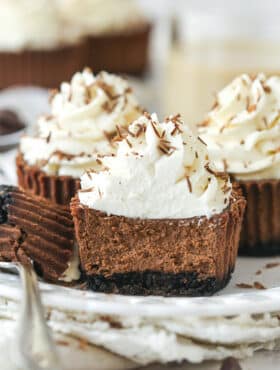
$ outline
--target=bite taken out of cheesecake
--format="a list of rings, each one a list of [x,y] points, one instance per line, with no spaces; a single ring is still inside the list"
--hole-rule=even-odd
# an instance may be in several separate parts
[[[33,263],[36,272],[48,281],[64,283],[68,283],[79,280],[80,276],[78,255],[76,250],[73,223],[70,213],[60,206],[53,207],[53,205],[41,198],[29,195],[16,187],[0,185],[0,260],[10,262]]]
[[[74,75],[70,83],[66,82],[62,83],[59,91],[54,91],[50,98],[51,114],[39,118],[36,136],[25,136],[21,139],[17,161],[18,185],[32,194],[46,198],[54,203],[69,206],[70,201],[79,187],[80,183],[80,176],[89,169],[97,170],[100,166],[100,159],[104,154],[113,153],[115,149],[113,139],[117,134],[117,127],[127,126],[135,119],[140,116],[142,111],[131,89],[125,80],[118,76],[104,72],[94,75],[91,70],[87,68],[83,72],[79,72]]]
[[[181,121],[179,116],[170,117],[160,124],[156,115],[145,114],[131,124],[126,131],[119,135],[116,155],[102,158],[103,170],[97,172],[88,172],[82,176],[81,189],[71,203],[71,211],[73,215],[81,262],[81,268],[90,288],[97,291],[136,295],[195,296],[212,294],[225,286],[229,280],[234,269],[245,204],[245,200],[238,189],[233,189],[229,177],[221,172],[217,172],[209,160],[206,144],[195,137]]]

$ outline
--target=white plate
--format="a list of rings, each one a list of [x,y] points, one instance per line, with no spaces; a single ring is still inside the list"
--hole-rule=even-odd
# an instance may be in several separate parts
[[[83,312],[100,313],[115,315],[131,315],[154,316],[158,317],[191,315],[196,316],[216,316],[237,315],[247,313],[259,313],[276,311],[280,311],[280,265],[273,268],[264,268],[269,263],[275,263],[280,262],[280,258],[238,258],[236,270],[230,283],[225,289],[212,297],[186,298],[141,297],[96,293],[42,283],[40,286],[45,304],[49,306],[72,311],[80,311],[82,306]],[[0,273],[0,295],[8,298],[15,299],[19,298],[20,294],[20,289],[17,276]],[[236,284],[243,283],[252,284],[256,281],[262,283],[267,289],[263,290],[238,288]],[[263,272],[259,275],[255,275],[258,270]]]

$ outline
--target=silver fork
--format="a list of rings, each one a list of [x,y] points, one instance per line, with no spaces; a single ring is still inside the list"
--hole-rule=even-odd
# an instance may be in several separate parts
[[[6,270],[15,270],[19,271],[23,287],[23,300],[21,305],[18,323],[18,330],[15,339],[15,348],[13,348],[13,359],[17,367],[30,370],[62,370],[54,342],[44,317],[44,312],[39,291],[37,277],[32,267],[25,266],[19,263],[0,262],[0,268]]]

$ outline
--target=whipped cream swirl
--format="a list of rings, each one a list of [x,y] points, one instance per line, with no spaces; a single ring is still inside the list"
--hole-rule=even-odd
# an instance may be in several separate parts
[[[89,69],[85,69],[82,73],[76,73],[70,83],[62,82],[60,91],[55,91],[51,100],[51,114],[40,118],[38,122],[38,135],[34,137],[23,137],[20,144],[20,150],[26,162],[30,165],[36,165],[48,174],[65,175],[79,178],[86,169],[99,167],[98,156],[114,152],[115,148],[112,139],[116,132],[117,126],[127,126],[135,119],[140,116],[140,109],[136,99],[126,81],[118,76],[103,72],[95,77]]]
[[[263,74],[253,77],[244,74],[234,80],[217,95],[217,99],[213,108],[207,116],[204,122],[199,125],[199,133],[208,146],[209,151],[212,159],[219,170],[225,170],[232,174],[237,180],[247,180],[276,179],[280,178],[280,77],[267,77]]]
[[[224,210],[229,204],[232,187],[228,176],[222,173],[217,173],[210,163],[205,143],[193,136],[187,127],[181,123],[180,116],[172,116],[166,119],[164,123],[159,123],[157,116],[145,114],[131,124],[126,131],[119,132],[117,151],[115,155],[102,158],[104,170],[97,173],[89,171],[82,176],[81,183],[82,189],[79,193],[80,203],[89,207],[111,214],[143,219],[186,218],[198,216],[205,216],[209,217]]]

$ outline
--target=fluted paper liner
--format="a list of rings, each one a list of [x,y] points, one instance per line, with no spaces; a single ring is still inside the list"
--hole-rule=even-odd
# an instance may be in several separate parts
[[[40,196],[49,200],[54,203],[67,206],[70,204],[71,199],[76,193],[80,186],[80,182],[79,179],[74,178],[67,176],[55,176],[49,175],[45,173],[35,166],[28,166],[24,160],[21,154],[19,153],[16,160],[17,168],[18,184],[21,188],[34,195]]]
[[[0,51],[0,88],[5,88],[14,85],[37,85],[52,88],[59,86],[61,82],[69,80],[75,72],[82,69],[86,63],[87,43],[80,43],[76,45],[43,51],[39,50],[26,50],[15,52],[10,52]]]
[[[68,265],[73,256],[74,238],[74,231],[72,218],[70,212],[59,206],[54,207],[51,203],[30,195],[13,187],[7,187],[5,193],[7,208],[7,218],[4,222],[0,224],[0,260],[9,261],[14,261],[26,259],[30,259],[45,279],[53,281],[57,281],[68,267]]]
[[[88,42],[88,60],[89,66],[93,68],[95,72],[105,70],[116,73],[126,73],[140,75],[147,69],[148,62],[149,40],[151,29],[151,24],[145,24],[134,30],[126,30],[126,32],[110,34],[98,35],[89,37]]]
[[[262,180],[260,181],[240,181],[239,184],[241,187],[247,202],[247,206],[244,217],[240,243],[240,254],[251,255],[260,255],[267,256],[280,253],[280,180]]]

